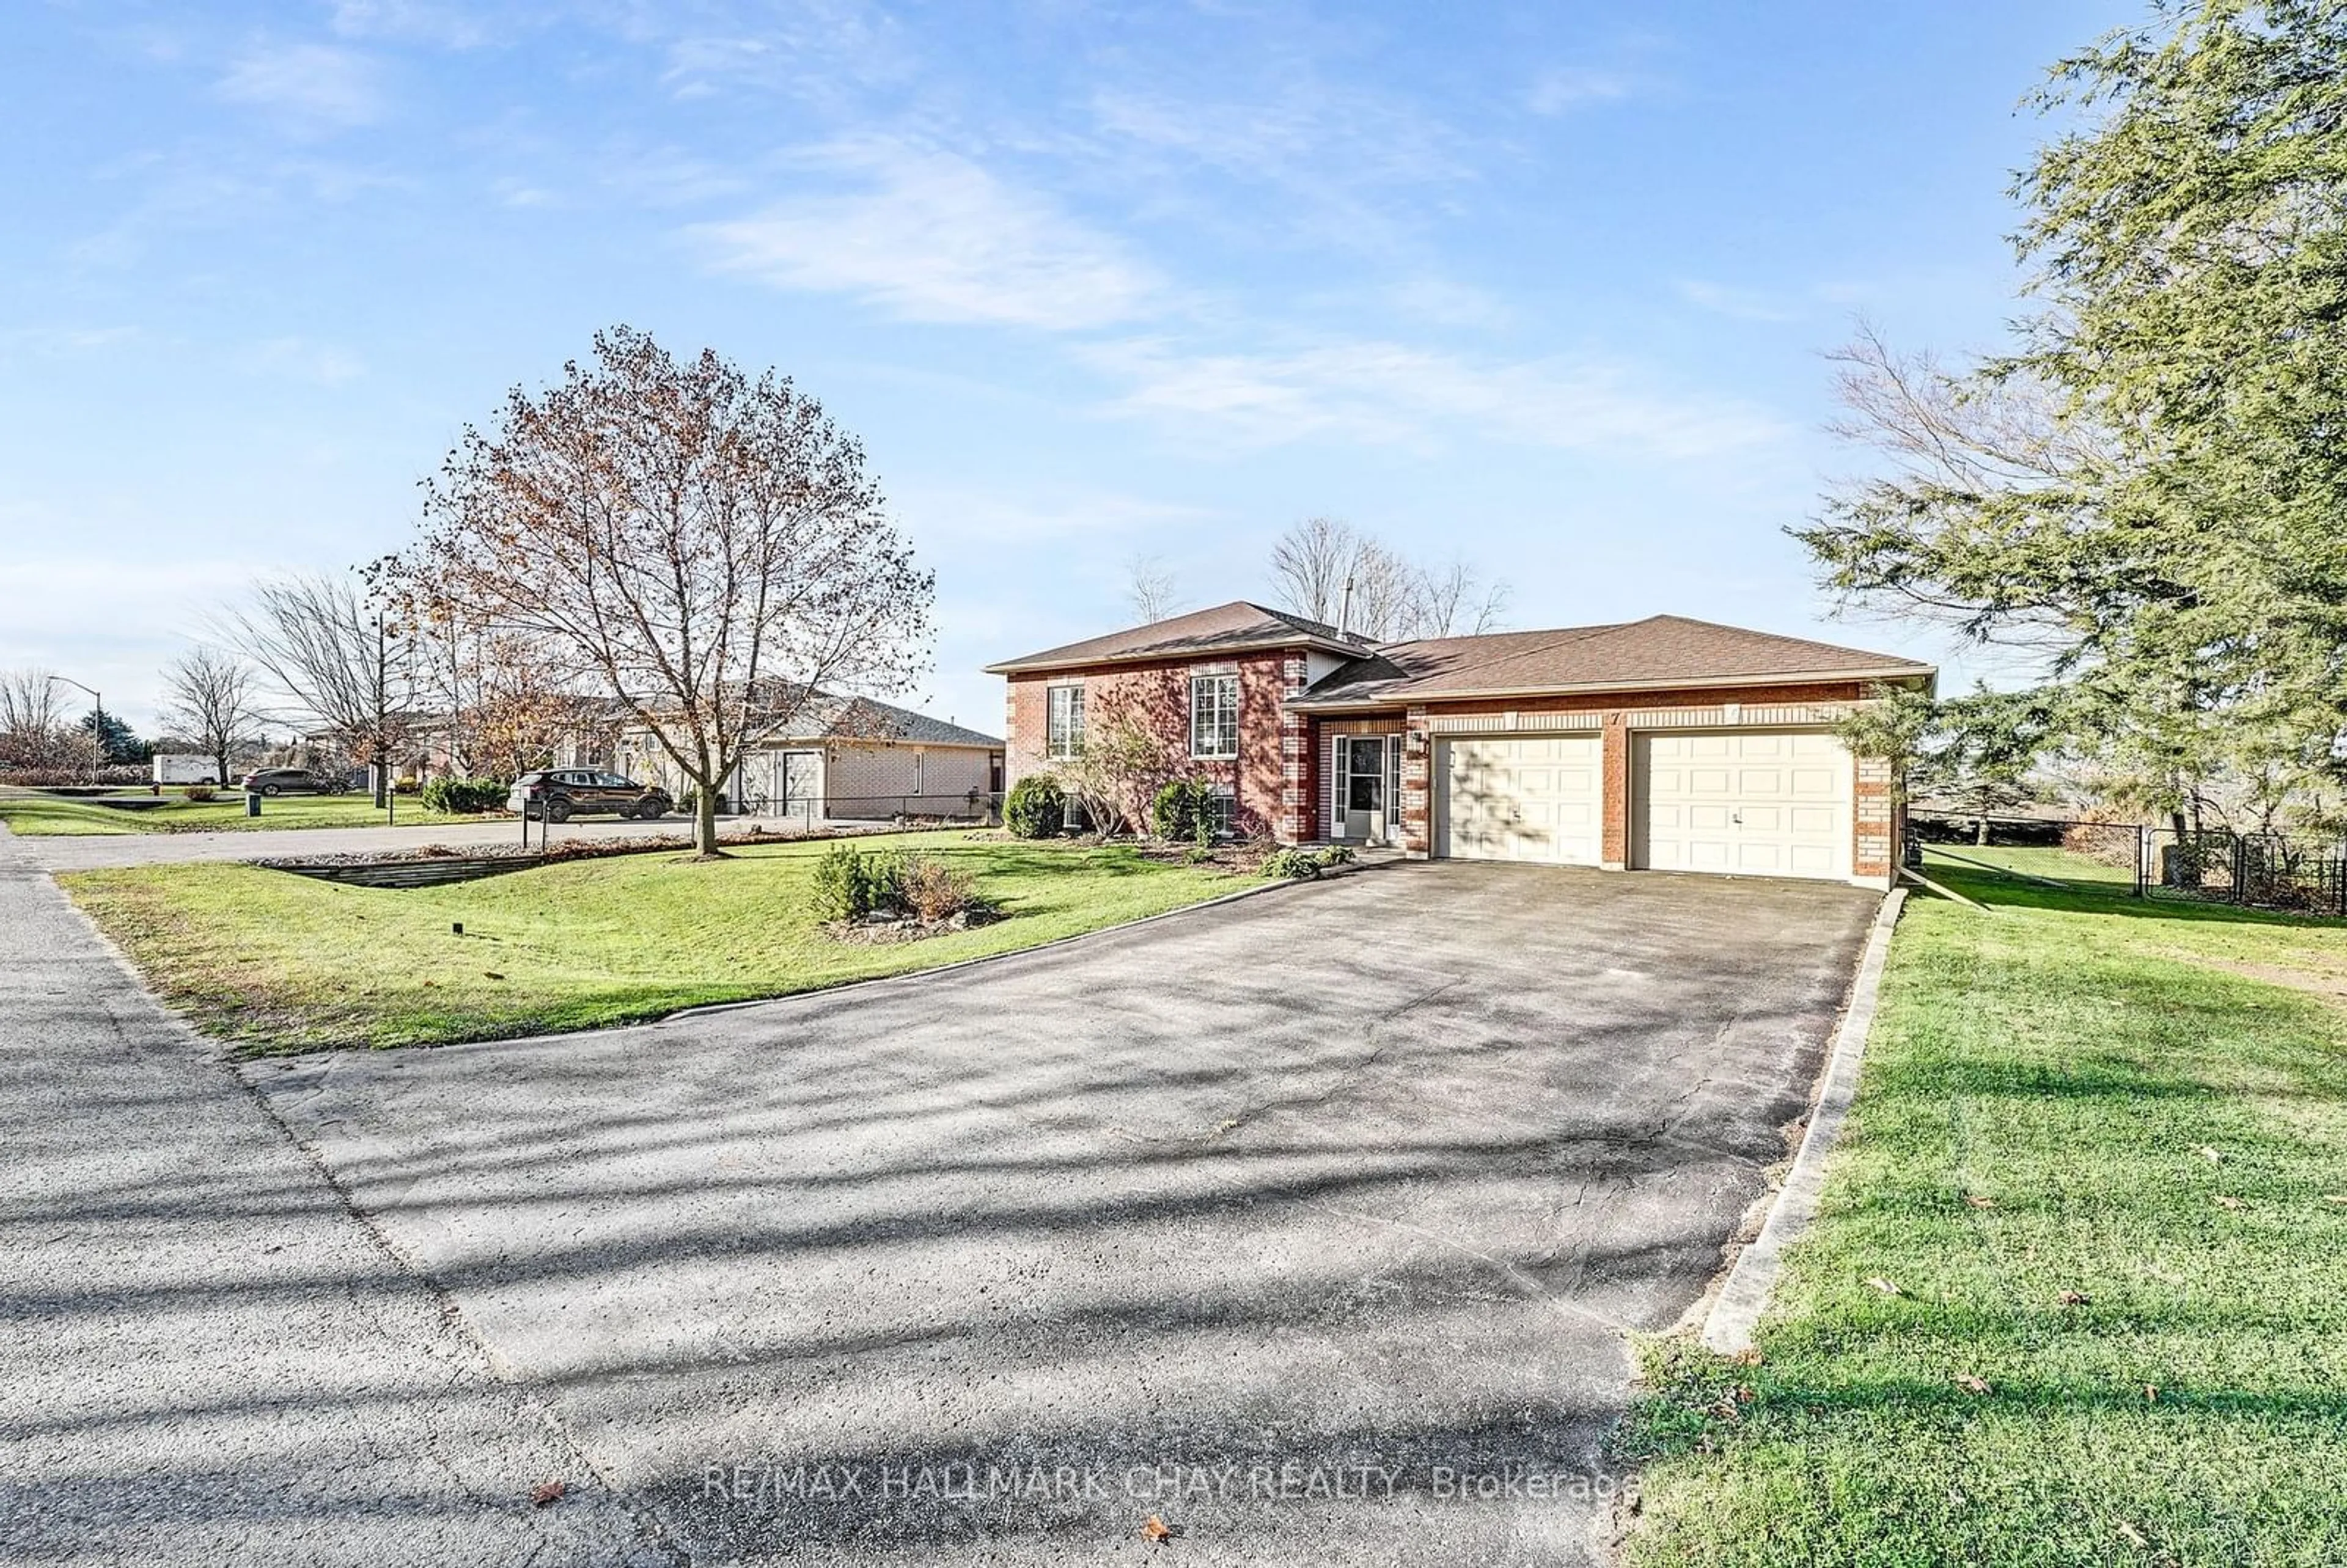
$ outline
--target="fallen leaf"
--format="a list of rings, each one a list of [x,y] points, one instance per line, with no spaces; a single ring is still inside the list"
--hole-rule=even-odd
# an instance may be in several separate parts
[[[1865,1283],[1886,1296],[1896,1296],[1904,1295],[1900,1286],[1880,1276],[1871,1276]]]
[[[533,1490],[530,1495],[531,1505],[535,1508],[544,1508],[560,1500],[567,1492],[566,1483],[559,1479],[540,1484]]]
[[[1978,1194],[1965,1194],[1964,1201],[1967,1204],[1977,1209],[1994,1209],[1997,1205],[1995,1199]]]
[[[1764,1363],[1763,1354],[1755,1348],[1747,1348],[1735,1355],[1732,1358],[1737,1365],[1747,1367],[1756,1367]]]
[[[2159,1396],[2159,1388],[2155,1384],[2147,1383],[2144,1387],[2144,1393],[2147,1402],[2156,1402]]]
[[[2057,1299],[2063,1307],[2079,1307],[2090,1304],[2090,1297],[2085,1293],[2073,1289],[2066,1289],[2059,1293]]]
[[[2223,1157],[2220,1151],[2214,1147],[2203,1145],[2197,1148],[2195,1152],[2211,1163],[2220,1163]]]
[[[2218,1205],[2230,1211],[2239,1211],[2244,1207],[2244,1201],[2235,1196],[2224,1195],[2216,1195],[2213,1200]]]
[[[1991,1390],[1991,1387],[1985,1379],[1970,1373],[1958,1373],[1954,1378],[1956,1384],[1966,1391],[1975,1395],[1987,1395]]]
[[[1146,1539],[1154,1543],[1161,1543],[1172,1538],[1174,1532],[1158,1515],[1152,1515],[1141,1528],[1140,1533]]]
[[[2147,1548],[2150,1543],[2147,1537],[2130,1522],[2121,1521],[2117,1527],[2117,1533],[2130,1544],[2139,1548]]]

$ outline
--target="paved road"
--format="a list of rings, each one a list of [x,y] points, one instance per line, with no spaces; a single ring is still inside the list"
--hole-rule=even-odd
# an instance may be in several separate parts
[[[293,829],[160,834],[29,835],[15,839],[24,858],[42,869],[58,871],[144,865],[296,856],[413,847],[431,844],[462,846],[519,842],[518,821],[417,826]],[[692,826],[687,818],[672,817],[661,822],[581,819],[554,826],[554,837],[633,838],[689,835]],[[731,818],[720,825],[723,833],[736,825]],[[875,825],[835,823],[832,826],[870,826]]]
[[[395,1261],[226,1065],[156,1007],[0,829],[0,1562],[146,1565],[556,1563],[591,1565],[676,1560],[640,1540],[641,1513],[601,1486],[534,1395],[498,1383],[480,1346],[445,1317],[441,1299]],[[534,1511],[530,1489],[560,1478],[570,1491],[559,1504]]]
[[[642,1028],[529,1042],[256,1063],[248,1074],[403,1255],[454,1297],[503,1372],[544,1399],[580,1447],[705,1562],[1575,1564],[1597,1560],[1613,1519],[1602,1438],[1627,1399],[1627,1330],[1665,1328],[1694,1306],[1804,1100],[1876,898],[1841,886],[1437,864],[1382,868],[969,968]],[[1158,1560],[1137,1531],[1155,1512],[1182,1538]]]

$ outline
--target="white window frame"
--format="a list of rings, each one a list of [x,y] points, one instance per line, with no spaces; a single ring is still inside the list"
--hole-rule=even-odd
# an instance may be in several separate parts
[[[1085,726],[1085,687],[1080,682],[1049,685],[1046,689],[1046,732],[1044,754],[1050,760],[1071,760],[1081,755]],[[1055,712],[1064,694],[1069,712],[1066,745],[1061,745],[1059,717]]]
[[[1238,755],[1239,733],[1239,682],[1235,671],[1194,673],[1190,678],[1190,748],[1192,758],[1199,760],[1233,760]],[[1217,689],[1227,692],[1227,701],[1220,704],[1217,716],[1228,732],[1228,749],[1201,750],[1202,687],[1214,682]]]

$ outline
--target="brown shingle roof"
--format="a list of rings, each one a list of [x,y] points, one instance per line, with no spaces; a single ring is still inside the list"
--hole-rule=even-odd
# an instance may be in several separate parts
[[[1307,618],[1245,601],[1233,602],[985,666],[986,672],[1002,674],[1163,658],[1179,658],[1244,650],[1310,645],[1342,653],[1366,654],[1371,645],[1364,640],[1341,636],[1335,628]]]
[[[1298,706],[1348,706],[1450,697],[1489,697],[1586,690],[1705,685],[1797,678],[1893,678],[1936,674],[1935,667],[1903,658],[1666,615],[1628,623],[1391,643],[1324,678],[1296,702]]]

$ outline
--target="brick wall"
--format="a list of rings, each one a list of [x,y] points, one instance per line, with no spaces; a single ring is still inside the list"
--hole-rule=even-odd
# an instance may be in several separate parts
[[[1006,680],[1006,788],[1030,773],[1052,771],[1052,760],[1046,755],[1049,688],[1064,683],[1084,687],[1087,726],[1099,724],[1117,711],[1133,714],[1159,734],[1171,771],[1202,775],[1232,791],[1242,831],[1311,835],[1313,774],[1308,719],[1285,712],[1284,698],[1303,684],[1304,662],[1301,653],[1274,649],[1225,657],[1108,665],[1081,670],[1012,675]],[[1235,760],[1192,759],[1189,754],[1190,677],[1209,672],[1234,672],[1239,681],[1239,740]]]

